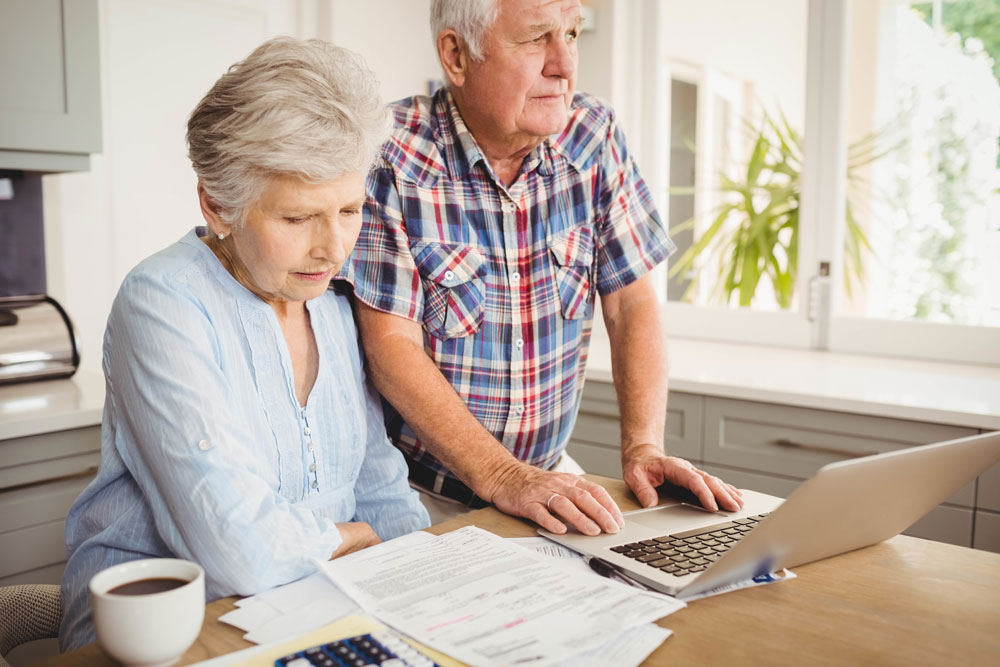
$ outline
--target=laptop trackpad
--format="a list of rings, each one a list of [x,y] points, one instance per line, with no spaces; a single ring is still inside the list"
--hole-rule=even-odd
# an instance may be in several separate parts
[[[711,512],[703,508],[684,504],[675,504],[657,508],[624,513],[625,518],[628,523],[640,525],[665,534],[674,533],[726,521],[729,514]]]

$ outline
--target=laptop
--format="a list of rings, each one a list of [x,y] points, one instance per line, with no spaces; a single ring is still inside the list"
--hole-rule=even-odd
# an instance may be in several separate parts
[[[897,535],[1000,459],[1000,431],[950,441],[915,447],[827,464],[786,499],[743,489],[745,505],[738,513],[710,512],[692,503],[674,502],[625,514],[625,527],[617,533],[588,537],[572,529],[562,536],[539,529],[541,535],[588,557],[599,558],[638,582],[669,595],[688,598],[722,587],[871,545]]]

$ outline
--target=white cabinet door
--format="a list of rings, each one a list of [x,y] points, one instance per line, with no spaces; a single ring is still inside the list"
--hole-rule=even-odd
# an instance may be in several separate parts
[[[101,98],[97,0],[4,0],[0,5],[0,158],[0,168],[35,170],[40,171],[87,168],[88,154],[101,151]]]

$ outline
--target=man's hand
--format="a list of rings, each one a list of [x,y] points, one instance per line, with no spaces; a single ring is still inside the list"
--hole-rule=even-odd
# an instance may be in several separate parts
[[[550,472],[513,460],[494,475],[490,487],[493,492],[481,497],[489,498],[496,507],[505,513],[530,519],[543,528],[553,533],[561,534],[566,532],[566,527],[562,521],[568,522],[583,534],[597,535],[602,532],[615,533],[625,524],[620,510],[603,487],[573,474]]]
[[[718,511],[719,507],[729,511],[737,511],[743,506],[742,493],[733,486],[697,468],[686,460],[665,455],[657,446],[650,444],[631,447],[623,456],[623,479],[633,491],[643,507],[653,507],[658,501],[656,487],[666,482],[689,489],[697,496],[704,507],[713,511]]]
[[[330,560],[352,553],[381,542],[382,541],[367,522],[343,522],[336,524],[342,539],[342,544],[330,555]]]

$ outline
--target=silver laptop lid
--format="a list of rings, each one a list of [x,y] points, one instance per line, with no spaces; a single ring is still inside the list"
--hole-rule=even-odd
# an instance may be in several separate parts
[[[908,448],[886,453],[828,464],[802,485],[765,520],[684,590],[684,595],[693,595],[723,585],[787,567],[792,567],[867,546],[891,538],[907,528],[959,488],[1000,460],[1000,431],[945,442]]]

